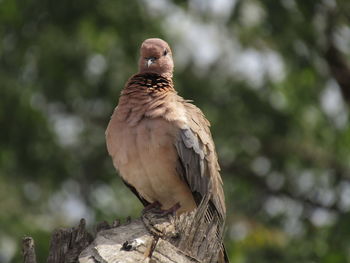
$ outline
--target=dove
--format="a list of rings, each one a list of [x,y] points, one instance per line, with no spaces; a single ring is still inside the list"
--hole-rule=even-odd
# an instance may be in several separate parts
[[[118,104],[113,113],[106,130],[106,143],[108,152],[112,159],[114,166],[125,183],[139,199],[145,207],[156,204],[162,210],[175,210],[177,215],[194,210],[199,204],[204,196],[210,194],[210,202],[212,209],[217,213],[223,225],[226,213],[223,185],[215,147],[210,130],[210,124],[200,109],[190,102],[178,95],[174,87],[173,78],[174,64],[170,47],[164,40],[157,38],[145,39],[141,46],[137,73],[129,78],[121,93]]]

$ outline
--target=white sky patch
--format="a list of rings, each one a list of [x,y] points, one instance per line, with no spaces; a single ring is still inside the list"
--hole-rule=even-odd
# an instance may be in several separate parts
[[[157,16],[157,14],[164,14],[168,9],[172,9],[175,8],[175,5],[173,4],[168,0],[143,0],[147,5],[149,10],[149,14],[153,16]]]
[[[276,216],[284,213],[285,209],[285,205],[282,199],[281,198],[273,197],[273,196],[268,198],[264,205],[265,211],[271,216]]]
[[[334,190],[329,188],[318,188],[317,191],[317,196],[316,200],[323,205],[328,207],[334,204],[336,200],[336,196]]]
[[[290,218],[293,217],[298,218],[302,215],[303,209],[303,205],[298,202],[294,200],[289,198],[286,198],[284,199],[286,208],[286,213]]]
[[[291,236],[299,236],[303,234],[304,233],[304,229],[302,224],[299,218],[295,217],[290,217],[286,218],[283,224],[284,230]]]
[[[300,222],[300,218],[303,212],[303,206],[291,199],[271,196],[272,197],[268,198],[264,205],[264,209],[269,215],[273,217],[283,215],[285,215],[283,225],[284,230],[291,236],[295,236],[303,234],[304,231],[302,223]]]
[[[283,60],[279,54],[278,53],[271,50],[267,50],[269,51],[263,53],[263,55],[265,59],[265,69],[268,76],[273,82],[278,82],[282,81],[285,77],[285,69],[284,65]]]
[[[236,4],[236,0],[193,0],[189,2],[190,8],[196,9],[202,12],[208,13],[214,16],[221,18],[227,19],[231,13],[233,9]]]
[[[103,209],[106,213],[111,214],[115,213],[118,209],[118,202],[116,202],[116,197],[111,187],[107,185],[100,185],[96,186],[91,194],[91,197],[95,205],[101,209]]]
[[[240,52],[232,62],[232,67],[236,73],[237,77],[240,77],[247,81],[252,87],[256,88],[260,88],[264,81],[264,78],[267,77],[274,82],[278,82],[284,79],[285,75],[285,69],[283,61],[281,57],[275,52],[271,50],[267,50],[261,51],[254,49],[245,49]]]
[[[240,19],[245,27],[253,27],[257,25],[263,20],[265,16],[265,12],[263,8],[256,2],[250,1],[245,1],[244,4],[241,15]]]
[[[56,134],[61,145],[66,146],[70,146],[75,144],[78,142],[80,133],[83,131],[85,125],[82,119],[75,115],[64,113],[62,106],[58,103],[50,103],[48,110],[48,115],[53,125]]]
[[[181,10],[176,11],[166,19],[166,28],[172,28],[175,30],[167,30],[167,33],[171,31],[172,36],[176,42],[174,48],[174,58],[176,63],[175,67],[178,65],[186,65],[190,60],[192,58],[196,66],[203,71],[218,59],[221,52],[220,47],[217,42],[221,37],[215,25],[211,24],[205,24],[195,21],[195,19],[189,16]]]
[[[263,176],[267,174],[270,170],[271,164],[269,159],[263,156],[259,156],[252,161],[251,166],[252,170],[257,174],[261,176]]]
[[[66,224],[74,224],[80,220],[81,218],[85,218],[88,222],[93,222],[93,214],[89,208],[86,205],[79,195],[80,191],[79,184],[72,180],[67,180],[62,186],[61,190],[52,195],[49,201],[49,208],[51,215],[55,220],[60,221]]]
[[[341,93],[340,89],[338,85],[334,80],[330,80],[327,84],[326,87],[321,94],[320,98],[321,104],[321,106],[323,110],[328,116],[328,117],[332,119],[334,123],[337,128],[343,128],[347,125],[348,115]]]
[[[350,211],[350,183],[346,182],[342,182],[339,187],[339,200],[340,198],[339,206],[341,210],[346,212]]]
[[[264,61],[261,55],[261,53],[254,49],[248,49],[242,51],[234,61],[232,61],[232,66],[237,75],[245,80],[253,87],[259,88],[263,82],[264,72]]]
[[[78,140],[79,139],[79,135],[82,131],[84,127],[83,122],[80,118],[72,115],[71,116],[67,115],[56,115],[54,118],[54,125],[55,131],[58,137],[61,144],[66,146],[75,144]]]
[[[316,208],[311,215],[311,221],[314,225],[319,227],[326,226],[331,224],[335,221],[336,217],[337,216],[333,213],[332,213],[325,209],[321,208]]]
[[[310,170],[305,170],[299,173],[301,174],[296,178],[297,180],[295,181],[297,185],[297,189],[296,190],[300,193],[305,194],[312,190],[312,189],[315,185],[315,177],[314,173]]]
[[[106,70],[107,68],[107,62],[105,58],[102,54],[99,54],[95,53],[97,54],[92,54],[88,59],[86,64],[85,75],[87,79],[90,83],[95,83]]]
[[[293,217],[298,218],[302,215],[303,209],[302,205],[295,201],[289,198],[285,197],[280,197],[270,196],[272,197],[268,198],[264,205],[266,212],[272,216],[280,215],[283,214],[287,216],[288,217]]]
[[[300,220],[300,218],[303,212],[303,208],[301,204],[289,198],[283,198],[283,202],[285,211],[284,214],[287,216],[284,218],[283,227],[284,229],[289,235],[294,236],[298,236],[303,234],[304,233],[304,229],[302,224]]]
[[[11,262],[11,261],[16,253],[18,240],[15,240],[11,237],[4,235],[3,234],[0,238],[0,253],[1,259],[3,263]]]
[[[337,29],[335,34],[334,35],[335,39],[335,43],[338,48],[343,52],[347,54],[350,54],[350,28],[348,25],[344,25]]]
[[[220,53],[219,47],[215,40],[217,37],[215,28],[211,26],[201,26],[197,24],[190,24],[190,30],[184,35],[184,39],[187,44],[187,46],[193,57],[195,64],[200,68],[204,68],[211,64],[217,60]],[[196,32],[196,34],[189,33],[191,32]]]
[[[62,206],[62,213],[66,215],[68,220],[69,221],[73,223],[73,222],[77,222],[79,219],[84,218],[86,217],[88,213],[85,205],[82,201],[82,200],[73,195],[66,198],[66,199]]]
[[[247,236],[249,234],[250,230],[249,225],[242,221],[234,224],[233,224],[230,230],[230,234],[231,239],[238,241],[244,240]]]
[[[100,54],[94,54],[88,59],[87,68],[88,72],[95,75],[99,75],[103,73],[106,69],[107,65],[106,60],[104,56]]]

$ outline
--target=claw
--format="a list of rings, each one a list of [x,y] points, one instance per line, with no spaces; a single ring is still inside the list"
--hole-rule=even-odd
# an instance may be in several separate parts
[[[159,216],[163,216],[170,215],[170,214],[175,217],[176,215],[177,210],[181,207],[180,203],[176,203],[175,205],[168,209],[164,210],[154,211],[155,213],[161,215]]]
[[[159,208],[160,211],[161,205],[158,201],[154,201],[156,202],[151,203],[144,207],[144,209],[142,211],[143,214],[155,208]]]

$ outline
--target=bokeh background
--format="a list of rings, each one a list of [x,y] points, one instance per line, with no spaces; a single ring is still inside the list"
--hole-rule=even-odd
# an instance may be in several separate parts
[[[143,40],[150,37],[161,37],[170,43],[173,49],[175,62],[175,85],[180,94],[200,107],[212,124],[212,130],[221,164],[228,210],[225,241],[232,263],[310,262],[337,263],[350,262],[350,135],[349,114],[350,92],[350,1],[346,0],[193,0],[189,1],[149,0],[112,1],[106,0],[45,0],[0,0],[0,263],[21,262],[20,243],[22,236],[29,235],[35,238],[39,262],[46,262],[50,235],[55,228],[74,226],[83,216],[91,226],[99,221],[138,216],[142,207],[138,201],[117,176],[105,149],[104,131],[122,88],[129,76],[137,71],[138,48]]]

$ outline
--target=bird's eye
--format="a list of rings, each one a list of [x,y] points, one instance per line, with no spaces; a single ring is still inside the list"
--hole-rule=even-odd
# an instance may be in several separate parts
[[[166,56],[168,54],[168,50],[166,48],[163,53],[163,56]]]

